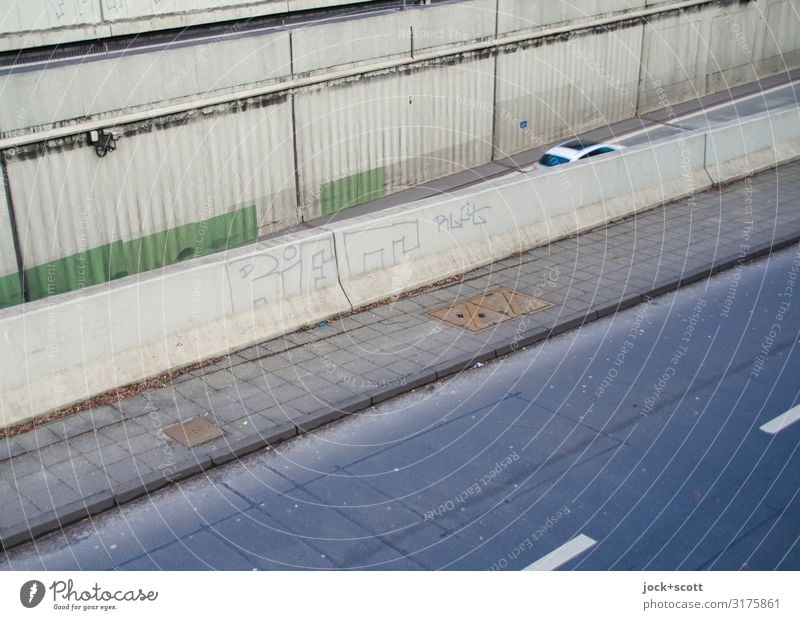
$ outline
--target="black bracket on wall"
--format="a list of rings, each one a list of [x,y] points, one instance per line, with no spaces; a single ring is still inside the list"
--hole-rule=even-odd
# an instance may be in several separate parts
[[[116,140],[118,136],[118,133],[112,130],[104,130],[94,130],[89,132],[88,142],[95,147],[95,151],[98,157],[104,157],[110,152],[116,150]]]

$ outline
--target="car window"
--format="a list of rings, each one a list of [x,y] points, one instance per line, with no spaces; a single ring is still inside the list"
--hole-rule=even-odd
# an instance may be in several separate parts
[[[569,148],[576,150],[581,150],[595,145],[596,143],[588,141],[577,140],[573,140],[565,143],[561,145],[562,147]]]
[[[538,163],[550,167],[566,163],[569,161],[568,159],[551,154],[545,153],[540,159]]]
[[[581,157],[580,159],[583,159],[601,154],[609,153],[615,151],[615,149],[610,147],[601,147],[588,153]]]

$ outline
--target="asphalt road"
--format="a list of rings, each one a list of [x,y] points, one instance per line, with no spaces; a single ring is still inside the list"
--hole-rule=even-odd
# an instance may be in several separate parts
[[[11,551],[0,563],[2,569],[240,569],[263,568],[485,569],[517,570],[529,567],[572,569],[800,569],[800,422],[771,435],[759,427],[798,405],[800,314],[800,249],[795,246],[764,260],[728,272],[410,394],[299,439],[167,489]]]

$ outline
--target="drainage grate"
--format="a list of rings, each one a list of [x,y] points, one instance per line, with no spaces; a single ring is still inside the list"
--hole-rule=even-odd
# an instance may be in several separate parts
[[[223,436],[224,432],[213,422],[209,418],[204,416],[200,416],[183,423],[175,425],[165,429],[164,432],[171,438],[188,447],[193,447]]]
[[[437,310],[429,312],[431,316],[455,326],[464,328],[475,333],[511,319],[551,307],[550,302],[504,288],[501,288]]]

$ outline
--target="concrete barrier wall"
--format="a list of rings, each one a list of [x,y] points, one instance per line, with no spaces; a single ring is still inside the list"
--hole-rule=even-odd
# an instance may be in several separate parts
[[[445,199],[436,198],[376,215],[354,218],[326,226],[336,235],[337,258],[342,284],[353,306],[366,304],[466,271],[512,254],[705,189],[711,184],[703,169],[705,136],[701,133],[666,142],[547,171],[510,175],[499,181],[481,184],[480,189],[465,190]]]
[[[471,268],[511,254],[522,246],[522,238],[514,234],[508,239],[508,231],[515,231],[519,225],[516,217],[519,210],[533,207],[529,195],[531,188],[524,175],[512,174],[516,182],[485,183],[478,191],[460,192],[447,199],[433,199],[407,207],[391,209],[378,215],[355,218],[327,226],[334,231],[340,275],[343,287],[354,306],[367,304],[467,270]]]
[[[57,302],[44,300],[0,311],[0,336],[5,344],[0,350],[0,427],[11,425],[41,413],[141,379],[261,341],[350,308],[338,284],[332,237],[329,232],[307,232],[196,261],[189,265],[175,266],[130,279],[60,296]]]
[[[499,0],[498,7],[498,29],[500,33],[512,33],[529,30],[533,31],[551,25],[560,24],[632,9],[640,9],[645,7],[645,0],[583,0],[579,2],[574,2],[546,0],[533,1],[529,0]]]
[[[796,142],[796,116],[785,113],[746,122],[738,131],[748,139],[737,143],[732,127],[694,133],[551,170],[517,173],[445,197],[433,198],[368,217],[358,217],[145,274],[0,311],[0,368],[0,426],[7,426],[110,389],[251,344],[356,307],[388,297],[533,247],[702,190],[712,183],[704,168],[707,161],[723,174],[742,175],[742,166],[725,167],[731,160],[707,159],[712,141],[721,151],[729,145],[765,150],[765,134],[778,140],[773,157],[796,156],[796,148],[786,150],[781,141]],[[741,160],[763,166],[760,156]]]
[[[182,28],[204,24],[316,9],[330,8],[350,4],[367,3],[372,0],[161,0],[157,2],[146,2],[142,0],[73,0],[69,2],[55,2],[51,0],[8,0],[0,11],[0,52],[147,32],[153,30]]]
[[[496,26],[494,0],[469,0],[455,4],[423,7],[308,26],[299,25],[288,31],[241,32],[235,22],[225,32],[229,38],[186,42],[162,48],[119,55],[112,54],[0,70],[0,136],[16,136],[86,119],[95,119],[269,85],[290,79],[405,58],[417,54],[487,39],[531,30],[523,26],[532,21],[548,27],[586,24],[600,16],[645,8],[640,0],[585,3],[576,8],[568,3],[507,0],[499,5]],[[543,116],[543,127],[530,128],[539,136],[578,131],[602,120],[612,120],[620,104],[632,112],[644,112],[800,65],[800,0],[765,0],[761,2],[701,5],[690,10],[650,16],[643,27],[639,22],[622,22],[577,33],[568,38],[532,42],[504,50],[497,56],[498,120],[533,118],[534,111]],[[521,133],[498,136],[497,152],[527,147]],[[56,99],[49,95],[55,90],[61,95]],[[168,2],[159,11],[171,10]],[[656,5],[668,9],[667,1]]]
[[[115,115],[122,111],[146,110],[172,103],[195,99],[200,95],[219,94],[257,84],[266,85],[286,79],[291,73],[289,34],[285,32],[272,32],[254,36],[244,36],[229,40],[223,45],[213,41],[207,43],[176,46],[158,52],[100,56],[89,58],[84,63],[60,62],[48,63],[47,68],[34,66],[0,72],[0,126],[4,135],[16,135],[27,128],[41,130],[79,119],[102,118]]]
[[[417,54],[462,43],[488,39],[495,34],[495,0],[467,0],[459,3],[440,6],[412,7],[406,10],[368,18],[349,20],[299,28],[293,31],[294,68],[297,75],[317,74],[336,67],[351,67],[383,60],[410,56],[412,51]]]
[[[711,179],[716,183],[724,182],[743,177],[793,159],[800,157],[800,108],[795,108],[752,119],[733,122],[725,126],[712,129],[707,135],[706,168]]]

